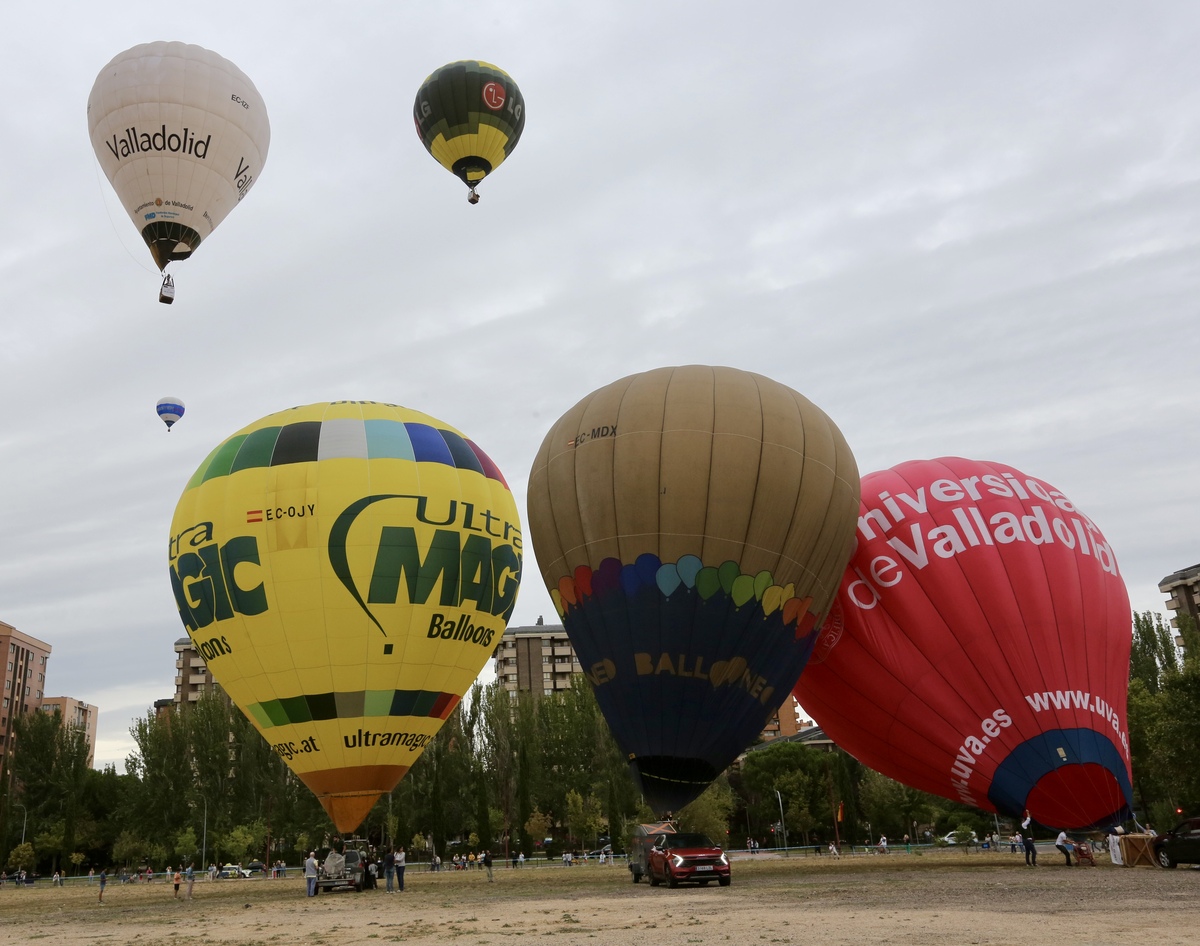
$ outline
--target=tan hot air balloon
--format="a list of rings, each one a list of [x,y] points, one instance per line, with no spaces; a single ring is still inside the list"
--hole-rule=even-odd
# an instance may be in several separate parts
[[[616,739],[626,753],[651,807],[663,815],[689,802],[745,748],[789,693],[810,655],[817,628],[830,608],[851,550],[859,501],[859,478],[855,460],[841,433],[825,413],[792,389],[760,375],[725,367],[687,366],[653,370],[616,381],[584,398],[550,428],[531,470],[528,499],[531,535],[540,569]]]

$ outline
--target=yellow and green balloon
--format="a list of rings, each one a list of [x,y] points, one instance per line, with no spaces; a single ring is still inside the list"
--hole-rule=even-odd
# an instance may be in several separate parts
[[[475,186],[502,163],[516,146],[525,124],[525,101],[515,81],[502,69],[482,61],[466,60],[450,63],[436,70],[420,86],[414,104],[414,117],[417,133],[426,148],[441,165],[456,175],[468,186],[470,203],[478,202]]]
[[[311,404],[271,414],[243,428],[214,449],[187,483],[173,517],[169,547],[170,577],[182,622],[218,682],[302,781],[315,793],[341,832],[354,830],[378,798],[399,783],[485,666],[514,609],[522,568],[522,532],[514,497],[494,462],[459,430],[418,411],[368,400]]]

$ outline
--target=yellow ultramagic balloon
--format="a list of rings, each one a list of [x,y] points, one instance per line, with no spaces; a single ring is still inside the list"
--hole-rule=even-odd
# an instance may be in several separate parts
[[[395,787],[442,725],[490,657],[515,607],[522,566],[522,534],[514,497],[499,470],[484,452],[460,432],[422,413],[382,402],[340,401],[282,410],[245,427],[215,448],[189,481],[174,513],[169,548],[170,576],[183,625],[219,683],[322,804],[342,833],[356,829],[379,796]]]

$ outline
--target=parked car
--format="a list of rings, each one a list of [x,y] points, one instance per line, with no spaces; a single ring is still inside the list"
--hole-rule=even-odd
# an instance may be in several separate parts
[[[218,874],[219,878],[246,878],[251,875],[251,871],[236,864],[228,863],[223,866]]]
[[[1200,818],[1191,818],[1184,821],[1168,832],[1155,838],[1153,844],[1155,858],[1162,867],[1175,868],[1179,863],[1200,864]]]
[[[266,874],[267,868],[264,862],[255,860],[246,865],[247,876],[258,873]]]
[[[947,845],[954,845],[958,843],[957,836],[957,831],[953,831],[943,836],[944,837],[940,840]],[[970,839],[968,844],[976,844],[978,839],[976,833],[972,830],[970,833]]]
[[[672,833],[660,835],[648,853],[646,872],[652,887],[664,882],[673,889],[683,882],[694,882],[704,886],[714,879],[722,886],[729,886],[731,882],[730,862],[723,850],[704,834],[694,833]]]

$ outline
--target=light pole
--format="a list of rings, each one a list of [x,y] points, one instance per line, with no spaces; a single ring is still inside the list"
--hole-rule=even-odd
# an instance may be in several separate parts
[[[780,821],[783,837],[785,856],[788,854],[788,848],[786,826],[784,819],[784,813],[780,791],[776,790],[775,792],[778,801],[780,813]]]
[[[17,803],[14,803],[14,807],[21,807],[23,811],[23,821],[21,841],[22,846],[25,842],[25,837],[27,821],[27,809],[25,805]]]
[[[201,865],[202,869],[207,870],[206,847],[207,810],[207,802],[206,797],[201,796],[204,806],[204,811],[202,833],[202,861]]]

